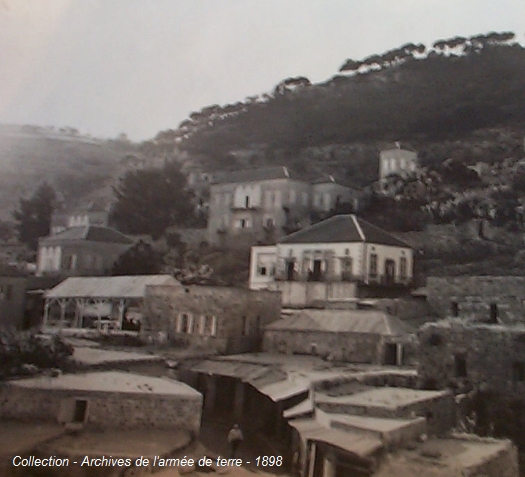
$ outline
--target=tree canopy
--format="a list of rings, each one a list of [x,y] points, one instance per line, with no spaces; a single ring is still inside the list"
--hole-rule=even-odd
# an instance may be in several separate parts
[[[38,239],[49,234],[52,214],[56,204],[56,194],[54,188],[47,183],[42,183],[30,199],[20,198],[19,205],[17,209],[13,211],[12,215],[16,222],[16,229],[19,241],[27,246],[32,250],[36,251],[38,244]]]
[[[128,249],[125,253],[121,255],[111,270],[109,274],[113,276],[132,275],[151,275],[160,273],[162,267],[164,263],[162,253],[158,252],[149,244],[143,241],[139,241],[135,245]]]
[[[163,235],[166,228],[175,225],[190,225],[195,213],[191,195],[186,188],[186,180],[179,167],[174,161],[164,163],[163,168],[151,168],[128,171],[120,181],[119,185],[113,188],[117,200],[113,214],[113,219],[122,232],[130,234],[147,234],[156,239]]]

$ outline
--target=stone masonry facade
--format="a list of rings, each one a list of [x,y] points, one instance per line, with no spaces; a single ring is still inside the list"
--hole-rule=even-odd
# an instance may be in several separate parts
[[[170,341],[181,341],[191,345],[201,346],[209,352],[230,353],[257,351],[260,347],[263,331],[266,325],[280,318],[281,304],[281,293],[270,291],[254,291],[240,288],[203,286],[174,287],[164,286],[151,286],[147,288],[145,300],[146,317],[143,328],[146,333],[165,333]]]
[[[525,396],[525,328],[475,323],[467,323],[457,318],[434,323],[428,323],[419,330],[420,349],[419,354],[419,372],[422,382],[440,388],[449,386],[458,389],[469,389],[481,387],[486,390],[491,390],[506,395]]]
[[[480,276],[470,277],[428,277],[426,284],[428,303],[437,315],[441,317],[458,317],[473,318],[480,321],[493,322],[498,322],[506,324],[521,322],[525,322],[525,277],[512,276],[506,277]]]
[[[81,399],[88,401],[86,426],[100,429],[125,429],[136,428],[181,429],[198,434],[200,427],[202,400],[202,396],[195,396],[159,395],[139,393],[122,393],[90,392],[75,390],[67,390],[24,388],[6,384],[0,390],[0,417],[32,421],[52,421],[57,422],[64,400]]]

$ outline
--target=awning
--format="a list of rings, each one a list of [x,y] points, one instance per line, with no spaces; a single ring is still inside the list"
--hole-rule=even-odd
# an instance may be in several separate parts
[[[320,423],[313,419],[299,419],[288,423],[297,430],[303,439],[318,442],[322,442],[331,445],[358,457],[363,458],[368,458],[375,452],[383,447],[381,440],[362,433],[343,431],[322,426]]]

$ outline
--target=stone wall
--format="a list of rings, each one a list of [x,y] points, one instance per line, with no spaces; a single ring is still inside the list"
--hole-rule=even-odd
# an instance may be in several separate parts
[[[332,356],[334,360],[358,363],[381,363],[383,352],[383,341],[381,336],[374,334],[315,331],[287,330],[265,330],[263,342],[263,350],[270,353],[299,354],[317,355],[324,357]]]
[[[266,325],[280,318],[281,304],[281,293],[265,290],[255,291],[246,289],[229,287],[193,286],[184,287],[152,286],[147,288],[145,300],[146,317],[143,328],[145,332],[165,332],[171,340],[203,347],[209,351],[228,353],[236,353],[258,350],[263,331]],[[178,324],[182,313],[200,324],[204,316],[208,324],[213,316],[216,324],[214,328],[194,326],[190,333],[182,332]]]
[[[0,389],[0,417],[32,421],[49,421],[58,422],[64,400],[83,399],[88,401],[86,425],[95,428],[115,428],[120,429],[135,428],[182,429],[198,434],[200,427],[202,400],[202,396],[155,395],[140,393],[89,392],[74,390],[56,390],[27,388],[19,387],[6,383]]]
[[[475,318],[481,320],[490,321],[491,305],[496,306],[498,320],[504,323],[525,322],[525,277],[502,277],[480,276],[478,277],[428,277],[426,287],[429,304],[439,317],[448,317],[454,315],[456,307],[458,316]]]
[[[525,328],[507,327],[499,325],[477,324],[468,324],[459,320],[449,320],[442,322],[428,323],[419,330],[419,373],[422,383],[440,388],[450,386],[461,389],[477,388],[481,386],[485,389],[509,394],[523,395],[525,391],[525,368],[522,375],[519,368],[525,365]],[[460,369],[459,359],[464,359],[464,369]]]
[[[456,423],[456,416],[454,398],[451,392],[431,398],[412,402],[405,405],[396,407],[390,406],[369,406],[338,402],[317,402],[317,406],[323,411],[331,413],[337,413],[392,419],[412,419],[416,417],[425,417],[427,421],[427,427],[429,434],[436,435],[443,435],[449,433]]]

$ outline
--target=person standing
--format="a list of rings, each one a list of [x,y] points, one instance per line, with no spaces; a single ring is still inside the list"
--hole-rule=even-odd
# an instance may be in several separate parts
[[[244,439],[243,434],[241,430],[237,424],[235,424],[228,434],[228,441],[230,445],[231,449],[231,453],[230,458],[234,458],[237,450],[239,446]]]

